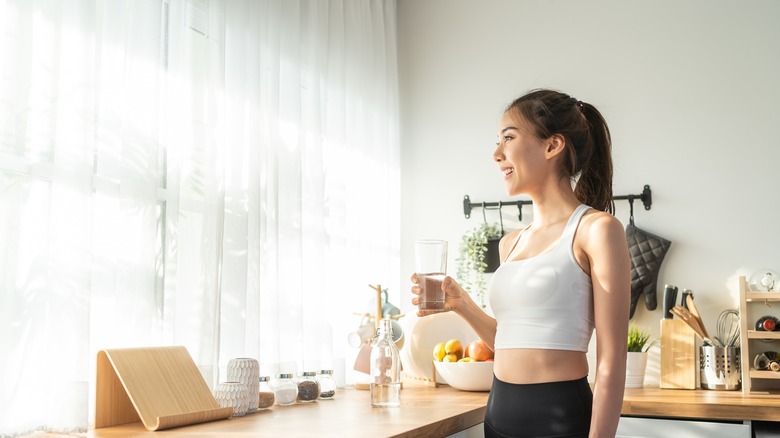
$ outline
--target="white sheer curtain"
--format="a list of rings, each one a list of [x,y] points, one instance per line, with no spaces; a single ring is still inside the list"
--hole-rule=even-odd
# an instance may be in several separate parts
[[[399,291],[399,163],[394,0],[272,0],[0,0],[0,435],[17,435],[36,430],[84,431],[91,419],[96,351],[103,348],[157,345],[185,345],[210,385],[220,380],[220,370],[233,357],[258,357],[263,372],[333,368],[349,381],[350,356],[344,337],[371,298],[367,283],[380,283]]]

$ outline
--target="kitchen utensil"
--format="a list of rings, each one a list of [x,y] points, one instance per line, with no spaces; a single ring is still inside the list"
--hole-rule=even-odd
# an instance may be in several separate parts
[[[681,306],[676,306],[672,308],[671,313],[679,318],[685,322],[700,338],[706,344],[710,345],[714,345],[713,341],[707,336],[702,328],[699,324],[698,320],[693,316],[689,310],[684,308]]]
[[[727,309],[719,314],[717,325],[717,333],[716,340],[718,340],[723,347],[740,347],[740,317],[739,312],[735,309]]]
[[[700,377],[702,389],[721,390],[739,390],[741,386],[740,348],[736,347],[728,347],[706,346],[703,345],[700,349]]]
[[[674,307],[677,297],[678,289],[676,286],[665,284],[665,287],[663,301],[663,319],[672,319],[673,315],[670,313],[671,308]]]
[[[695,318],[702,330],[702,332],[705,336],[705,337],[709,338],[709,335],[705,325],[704,324],[700,314],[694,302],[692,293],[689,293],[686,298],[687,308],[690,312]]]
[[[683,289],[681,301],[681,306],[687,309],[689,308],[688,305],[688,297],[693,297],[693,291],[688,289]]]

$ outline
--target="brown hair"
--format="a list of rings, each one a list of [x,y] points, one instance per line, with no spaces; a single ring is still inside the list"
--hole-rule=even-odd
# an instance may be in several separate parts
[[[613,171],[611,153],[611,136],[605,119],[595,107],[558,91],[538,89],[518,98],[507,107],[506,112],[520,117],[526,121],[539,139],[546,139],[557,134],[565,139],[567,153],[562,156],[560,171],[562,177],[567,177],[576,180],[575,193],[579,201],[594,208],[614,214],[614,205],[612,187]]]

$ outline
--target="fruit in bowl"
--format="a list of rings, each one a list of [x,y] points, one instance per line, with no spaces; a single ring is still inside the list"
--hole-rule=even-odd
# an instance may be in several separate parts
[[[474,361],[442,362],[434,361],[436,371],[443,377],[447,384],[457,389],[465,391],[489,391],[492,385],[493,377],[493,368],[494,362],[492,361]]]
[[[492,385],[493,373],[493,351],[480,339],[465,344],[457,339],[450,339],[449,341],[437,343],[433,350],[433,357],[436,370],[446,383],[455,388],[467,391],[488,391]]]
[[[467,357],[471,358],[474,361],[488,361],[494,359],[494,353],[480,338],[468,344],[466,352]]]

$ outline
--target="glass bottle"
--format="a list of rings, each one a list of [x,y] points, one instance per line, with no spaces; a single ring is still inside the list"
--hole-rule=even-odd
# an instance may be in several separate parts
[[[275,400],[276,405],[291,405],[295,403],[298,395],[298,387],[293,378],[293,374],[279,374],[273,385]]]
[[[757,320],[754,328],[758,331],[773,331],[778,330],[778,319],[775,317],[770,315],[766,315]]]
[[[393,331],[390,319],[381,319],[377,334],[373,341],[370,356],[370,386],[371,404],[375,407],[400,407],[400,356],[393,338]]]
[[[259,379],[258,391],[259,399],[258,408],[259,410],[268,409],[272,407],[275,402],[275,396],[274,391],[271,386],[269,380],[269,376],[260,376]]]
[[[316,373],[312,371],[310,372],[303,372],[297,383],[298,389],[297,401],[305,403],[316,401],[320,394],[320,389],[318,381],[316,379]]]
[[[320,399],[333,399],[335,395],[336,388],[336,384],[333,378],[333,370],[320,370],[317,377],[320,387]]]

